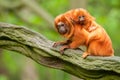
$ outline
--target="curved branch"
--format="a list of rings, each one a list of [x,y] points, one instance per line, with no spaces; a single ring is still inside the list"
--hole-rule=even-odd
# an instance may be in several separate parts
[[[53,48],[52,46],[53,42],[47,39],[43,36],[40,34],[30,30],[24,27],[5,23],[0,23],[0,48],[6,49],[9,50],[18,52],[26,56],[31,58],[33,60],[45,66],[62,70],[78,77],[84,79],[88,80],[92,79],[93,80],[95,79],[100,80],[104,80],[104,79],[108,80],[112,79],[112,80],[116,79],[119,80],[120,78],[120,57],[94,57],[90,56],[85,59],[82,59],[81,56],[82,51],[78,50],[74,50],[70,49],[66,50],[64,55],[60,55],[59,52],[59,47],[57,48]]]

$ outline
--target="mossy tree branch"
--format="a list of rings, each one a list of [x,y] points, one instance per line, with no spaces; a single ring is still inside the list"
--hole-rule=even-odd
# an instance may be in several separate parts
[[[38,33],[32,31],[24,27],[5,23],[0,23],[0,48],[6,49],[8,50],[15,51],[24,55],[31,58],[33,60],[45,66],[62,70],[78,77],[83,79],[90,80],[90,79],[93,80],[119,80],[120,78],[120,57],[94,57],[90,56],[85,59],[82,59],[81,56],[82,51],[78,50],[74,50],[70,49],[66,50],[64,55],[60,55],[59,52],[59,47],[57,48],[52,48],[53,42],[45,38],[45,37]]]

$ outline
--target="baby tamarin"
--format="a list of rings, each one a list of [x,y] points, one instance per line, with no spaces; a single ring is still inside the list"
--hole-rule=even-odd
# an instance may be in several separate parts
[[[82,8],[78,9],[74,9],[67,12],[63,14],[58,16],[57,18],[56,16],[55,22],[55,26],[58,32],[69,40],[65,41],[66,42],[58,42],[53,45],[54,47],[58,45],[64,45],[60,48],[60,52],[63,53],[65,49],[69,48],[73,48],[73,49],[77,48],[81,45],[85,45],[87,48],[87,50],[83,53],[82,57],[85,58],[89,55],[98,56],[112,56],[114,55],[114,51],[112,47],[112,43],[108,35],[104,29],[99,25],[96,23],[94,17],[92,17],[85,9],[81,9]]]

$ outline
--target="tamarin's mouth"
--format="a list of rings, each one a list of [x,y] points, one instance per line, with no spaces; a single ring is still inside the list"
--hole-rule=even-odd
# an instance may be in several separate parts
[[[80,21],[80,23],[79,21],[80,25],[85,25],[85,21]]]

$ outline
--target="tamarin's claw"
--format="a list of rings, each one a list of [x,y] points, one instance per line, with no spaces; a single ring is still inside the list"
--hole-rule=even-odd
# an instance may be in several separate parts
[[[60,50],[60,54],[63,55],[64,54],[64,50]]]
[[[61,44],[59,42],[55,42],[53,45],[53,47],[56,47]]]
[[[63,46],[60,48],[60,53],[63,54],[64,54],[64,51],[70,47],[67,45]]]

